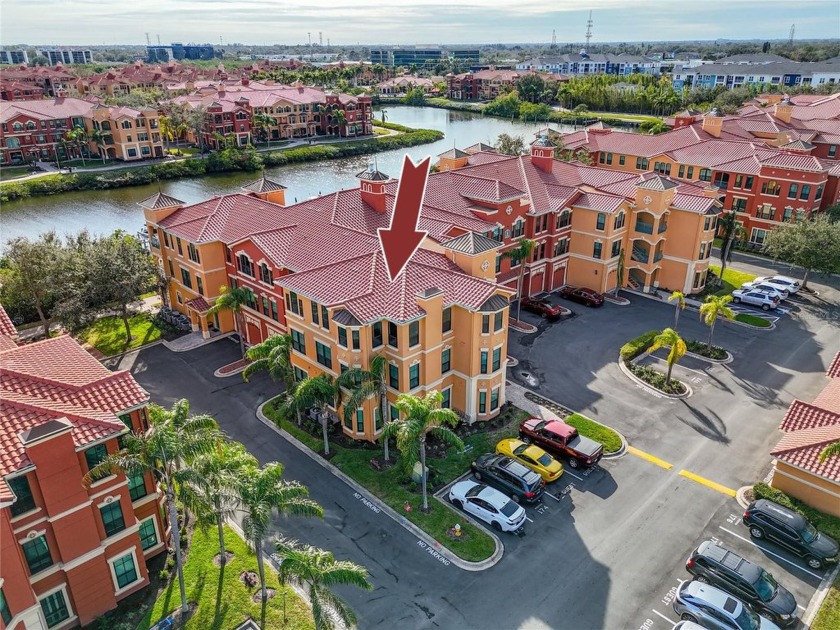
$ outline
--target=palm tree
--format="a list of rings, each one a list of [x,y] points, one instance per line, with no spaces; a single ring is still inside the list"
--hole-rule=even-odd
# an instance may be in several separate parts
[[[735,313],[727,305],[732,299],[731,295],[721,296],[708,295],[700,308],[700,315],[705,324],[710,327],[710,332],[708,344],[707,345],[710,352],[712,349],[714,325],[719,317],[731,320],[735,318]]]
[[[340,375],[337,381],[340,386],[350,391],[350,396],[344,403],[344,415],[346,421],[351,421],[359,408],[363,405],[365,400],[376,395],[379,399],[379,410],[383,425],[387,424],[387,399],[388,361],[384,354],[372,356],[367,370],[360,368],[352,368]],[[384,460],[389,462],[389,440],[385,439],[383,443],[384,447]]]
[[[82,149],[83,143],[87,141],[88,137],[86,130],[80,126],[76,126],[66,134],[67,141],[74,143],[78,149],[79,156],[82,161],[83,166],[85,165],[85,161]]]
[[[101,157],[103,165],[105,164],[105,160],[106,152],[103,148],[105,144],[105,137],[99,129],[93,128],[89,134],[89,138],[94,144]]]
[[[337,616],[345,628],[355,627],[357,620],[356,615],[347,602],[333,592],[330,587],[349,585],[356,586],[365,590],[372,590],[373,586],[368,580],[368,572],[364,567],[349,561],[337,561],[331,552],[307,545],[301,545],[295,540],[280,537],[275,540],[275,550],[282,559],[279,571],[279,578],[283,584],[290,580],[302,585],[308,585],[308,593],[311,604],[316,630],[333,630],[335,626],[333,615]]]
[[[327,407],[335,402],[338,390],[337,386],[327,374],[321,374],[314,377],[307,377],[298,383],[291,395],[291,405],[295,411],[299,413],[311,408],[316,408],[321,421],[324,443],[324,454],[329,456],[328,425],[328,417]]]
[[[242,373],[243,379],[247,382],[252,374],[267,370],[274,381],[281,380],[284,384],[285,390],[289,391],[293,389],[295,381],[294,371],[291,361],[292,340],[290,335],[281,335],[273,334],[262,342],[253,346],[246,351],[245,356],[251,362]]]
[[[387,110],[383,108],[380,110],[381,118],[381,122],[384,123],[386,122],[387,114]]]
[[[654,339],[650,351],[652,352],[661,347],[669,347],[670,349],[667,359],[668,370],[666,376],[666,387],[671,381],[671,375],[673,366],[686,354],[687,348],[685,342],[674,329],[668,328],[664,328]]]
[[[166,115],[161,115],[158,119],[159,126],[161,135],[165,141],[172,141],[174,134],[174,130],[173,128],[174,124],[170,117]]]
[[[502,258],[507,258],[513,261],[518,261],[520,265],[517,288],[517,321],[519,320],[521,309],[521,300],[523,292],[523,286],[525,267],[525,263],[530,257],[536,245],[536,241],[525,238],[520,238],[516,247],[501,254]]]
[[[198,478],[182,487],[182,499],[184,503],[196,517],[197,524],[204,530],[214,525],[218,528],[221,565],[226,562],[226,553],[224,539],[224,522],[226,518],[234,516],[240,500],[237,492],[239,475],[246,466],[257,467],[258,463],[255,457],[249,453],[240,442],[219,442],[213,450],[196,458],[191,465]]]
[[[262,130],[268,144],[268,148],[270,149],[270,143],[271,139],[270,134],[270,127],[276,123],[271,116],[262,113],[253,115],[254,124],[256,128]]]
[[[323,508],[308,497],[309,493],[306,487],[295,481],[283,480],[283,465],[277,462],[271,462],[260,468],[253,464],[241,469],[237,489],[245,516],[243,522],[243,529],[256,554],[263,601],[267,601],[263,561],[262,544],[268,532],[272,515],[275,511],[282,516],[314,516],[323,519]]]
[[[402,393],[397,400],[396,405],[402,416],[385,426],[379,439],[386,440],[392,436],[396,437],[396,444],[402,456],[402,463],[408,474],[419,459],[421,465],[421,482],[423,502],[422,508],[424,512],[428,512],[425,443],[428,435],[438,438],[446,444],[462,450],[464,446],[460,438],[449,428],[457,425],[459,418],[451,409],[440,408],[443,397],[438,391],[430,391],[424,398]]]
[[[344,110],[339,109],[334,112],[335,121],[338,126],[337,131],[337,135],[341,137],[341,131],[346,125],[346,114]]]
[[[731,260],[732,247],[735,241],[740,239],[744,233],[744,228],[737,220],[737,215],[734,208],[727,213],[722,215],[718,220],[718,228],[721,239],[721,243],[719,253],[721,264],[720,271],[719,284],[722,284],[724,275],[727,265]]]
[[[154,404],[149,406],[149,429],[144,433],[128,434],[125,439],[125,448],[108,456],[84,476],[83,483],[87,486],[94,480],[119,472],[132,476],[151,472],[163,490],[169,518],[173,545],[176,555],[176,566],[179,582],[182,612],[188,611],[182,566],[179,529],[176,502],[176,493],[180,494],[182,487],[200,482],[199,474],[188,464],[198,457],[212,451],[222,436],[214,419],[207,415],[189,416],[189,402],[184,398],[174,404],[170,411]]]
[[[819,459],[820,463],[824,462],[830,458],[836,457],[840,457],[840,441],[837,441],[828,445],[820,452]]]
[[[248,290],[242,287],[229,287],[224,285],[220,287],[219,296],[214,304],[208,311],[208,315],[212,316],[223,310],[227,310],[233,313],[240,342],[240,347],[243,358],[246,356],[245,343],[245,327],[243,313],[243,308],[248,302]]]
[[[669,302],[675,301],[675,315],[673,329],[677,331],[678,320],[679,322],[680,311],[685,309],[686,305],[684,292],[679,291],[673,291],[671,295],[667,300]]]

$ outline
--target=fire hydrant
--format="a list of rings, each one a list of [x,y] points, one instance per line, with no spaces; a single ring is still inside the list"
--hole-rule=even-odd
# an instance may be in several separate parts
[[[407,500],[404,507],[406,513],[412,512],[411,511],[412,509],[410,504]]]
[[[460,524],[455,524],[454,529],[454,534],[456,538],[461,536],[462,533]]]

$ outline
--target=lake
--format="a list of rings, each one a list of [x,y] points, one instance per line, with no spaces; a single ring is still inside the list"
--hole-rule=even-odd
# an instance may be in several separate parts
[[[19,235],[34,236],[54,228],[59,234],[74,233],[86,228],[94,234],[111,233],[118,228],[134,234],[144,226],[143,212],[137,203],[160,190],[169,195],[189,203],[199,202],[213,196],[235,192],[243,185],[257,178],[256,173],[227,173],[198,178],[166,181],[150,185],[99,191],[79,191],[52,196],[31,198],[3,204],[0,214],[0,237],[4,242]],[[434,143],[375,154],[379,170],[393,176],[399,176],[403,157],[406,153],[416,161],[430,155],[435,163],[437,155],[455,146],[462,148],[480,142],[493,144],[500,133],[523,136],[527,145],[544,124],[515,122],[468,113],[434,108],[386,106],[386,120],[411,127],[441,130],[446,138]],[[286,186],[286,203],[302,201],[311,197],[358,186],[356,175],[375,159],[373,155],[319,162],[311,162],[265,169],[266,175]],[[551,125],[561,131],[572,131],[572,127]]]

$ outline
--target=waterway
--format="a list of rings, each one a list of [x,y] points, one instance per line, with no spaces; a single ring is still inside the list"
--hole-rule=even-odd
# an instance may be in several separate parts
[[[60,234],[71,234],[86,229],[95,234],[107,234],[119,229],[133,233],[143,227],[142,209],[136,204],[159,190],[188,203],[195,203],[216,195],[238,192],[239,188],[257,177],[254,173],[228,173],[197,178],[167,181],[150,185],[99,191],[80,191],[45,197],[36,197],[3,204],[0,214],[0,242],[22,235],[33,237],[45,231],[55,230]],[[386,107],[386,120],[411,127],[441,130],[445,138],[435,143],[375,154],[378,168],[389,175],[399,176],[403,154],[409,154],[415,161],[431,155],[435,161],[437,155],[455,146],[462,148],[480,142],[493,144],[500,133],[521,135],[528,144],[542,124],[515,122],[468,113],[441,109],[397,106]],[[318,195],[358,186],[355,175],[375,158],[371,155],[329,161],[304,163],[266,169],[266,175],[287,186],[286,203],[304,200]],[[561,131],[572,131],[572,127],[551,125]]]

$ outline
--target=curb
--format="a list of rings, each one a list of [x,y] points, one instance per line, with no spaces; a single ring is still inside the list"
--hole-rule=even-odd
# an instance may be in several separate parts
[[[727,358],[722,360],[714,359],[697,354],[687,350],[686,355],[709,363],[722,365],[730,363],[734,361],[734,356],[727,349]]]
[[[830,587],[834,582],[840,572],[840,564],[838,564],[830,574],[826,575],[820,583],[806,610],[801,619],[802,625],[804,630],[808,629],[814,620],[828,593]]]
[[[347,485],[356,490],[372,503],[376,504],[382,512],[424,542],[452,564],[466,571],[482,571],[490,568],[500,561],[504,553],[504,546],[501,540],[495,534],[487,532],[494,540],[496,544],[496,550],[489,558],[478,562],[467,561],[459,557],[431,536],[370,493],[356,482],[291,435],[284,432],[268,419],[263,412],[264,406],[274,399],[269,399],[260,405],[256,411],[256,415],[261,422],[269,427],[276,433],[336,477],[342,479]],[[460,517],[464,514],[454,511],[446,502],[440,502]]]
[[[156,341],[133,348],[112,355],[100,357],[99,362],[103,362],[111,360],[116,359],[130,353],[138,351],[147,349],[158,345],[165,344],[165,340],[160,339]]]
[[[609,302],[618,306],[627,306],[631,305],[631,301],[629,299],[613,295],[608,296],[607,294],[603,294],[604,299]]]
[[[187,352],[220,340],[228,338],[237,333],[233,331],[231,332],[222,334],[212,338],[203,340],[202,342],[187,348],[178,348],[172,347],[171,342],[165,341],[162,342],[170,351],[179,353],[182,352]]]
[[[770,325],[766,327],[762,327],[734,320],[723,319],[722,321],[731,324],[747,328],[754,330],[765,331],[770,331],[775,330],[776,326],[775,322],[770,322]]]
[[[749,507],[749,503],[747,500],[745,495],[746,491],[751,490],[753,486],[751,485],[739,487],[736,493],[736,499],[739,504],[743,509],[747,509]]]
[[[510,328],[524,334],[533,334],[537,332],[539,328],[534,327],[529,324],[526,325],[531,326],[532,329],[528,329],[509,323],[508,326]]]
[[[225,378],[240,374],[246,370],[248,366],[247,364],[230,372],[220,372],[227,366],[223,366],[214,371],[214,376],[218,378]]]
[[[589,420],[616,433],[619,437],[622,444],[619,450],[613,453],[603,452],[602,459],[617,459],[625,455],[627,451],[628,443],[624,435],[613,427],[607,425],[591,418],[588,416],[584,416]],[[563,405],[545,397],[523,386],[517,385],[526,391],[526,398],[528,393],[535,397],[541,399],[562,409],[568,411],[569,415],[577,412],[569,409]],[[540,404],[537,401],[531,401]]]
[[[676,400],[681,399],[686,399],[693,395],[693,389],[686,383],[682,383],[686,388],[686,392],[682,394],[670,394],[663,392],[643,381],[629,370],[624,363],[624,361],[619,357],[618,362],[620,370],[632,380],[649,392],[658,396]]]
[[[519,363],[518,359],[508,354],[507,359],[507,367],[515,367],[520,364]]]

